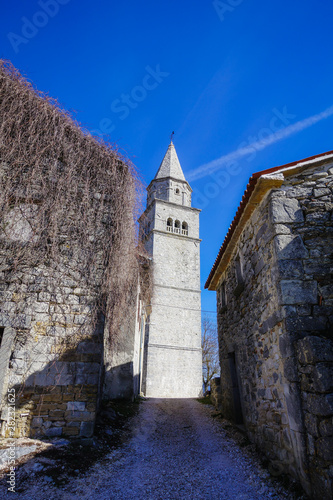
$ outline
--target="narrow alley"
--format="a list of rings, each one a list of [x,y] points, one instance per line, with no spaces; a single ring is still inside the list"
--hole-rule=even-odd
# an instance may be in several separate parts
[[[271,481],[268,471],[260,466],[259,461],[252,447],[240,446],[224,428],[219,418],[213,418],[214,411],[211,406],[203,405],[193,399],[148,399],[141,403],[139,412],[131,421],[132,438],[114,451],[101,463],[97,463],[86,474],[78,476],[65,486],[59,487],[40,478],[36,481],[32,481],[25,491],[17,497],[23,500],[40,500],[44,499],[79,500],[131,500],[203,499],[218,500],[294,499],[303,498],[287,490],[278,483]],[[18,495],[11,494],[12,499]]]

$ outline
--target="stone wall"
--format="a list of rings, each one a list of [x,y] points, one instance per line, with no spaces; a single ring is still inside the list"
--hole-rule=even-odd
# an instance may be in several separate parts
[[[281,187],[266,195],[243,229],[229,264],[220,280],[217,295],[221,370],[222,410],[225,416],[245,425],[250,437],[271,461],[271,468],[277,474],[287,472],[300,481],[307,492],[311,492],[314,497],[331,498],[332,468],[332,357],[331,353],[333,309],[333,291],[331,273],[333,246],[332,198],[333,176],[332,164],[327,163],[287,177]]]
[[[220,377],[214,377],[210,382],[210,395],[212,404],[218,409],[221,409],[221,402],[222,404],[221,397],[221,382]]]
[[[102,316],[96,325],[93,319],[94,298],[89,293],[89,288],[82,285],[75,272],[53,280],[52,275],[55,271],[51,266],[47,267],[43,266],[12,275],[9,271],[8,254],[2,249],[1,258],[2,281],[1,285],[0,324],[3,330],[0,352],[1,376],[0,374],[2,435],[6,437],[75,436],[87,437],[92,436],[100,391],[100,381],[103,364],[103,337],[104,321]],[[15,395],[15,432],[8,424],[11,407],[8,394]]]
[[[0,407],[2,436],[91,436],[103,385],[105,346],[116,335],[124,316],[130,316],[126,306],[131,307],[129,296],[136,284],[138,273],[136,233],[134,219],[137,183],[134,179],[132,165],[109,144],[98,141],[88,134],[51,98],[38,91],[8,62],[0,60],[0,145],[0,369]],[[15,426],[10,425],[14,412]]]
[[[327,163],[316,169],[306,170],[284,182],[275,213],[280,214],[279,204],[287,207],[283,218],[284,242],[277,245],[277,256],[280,261],[281,291],[281,302],[284,306],[285,325],[288,341],[285,345],[286,349],[294,349],[294,353],[286,359],[285,372],[287,380],[300,392],[308,464],[312,486],[312,493],[315,498],[331,498],[333,494],[333,451],[333,428],[332,424],[333,412],[333,286],[332,282],[333,246],[333,164]]]
[[[251,439],[267,454],[272,461],[280,461],[291,464],[294,460],[291,448],[291,440],[284,389],[285,382],[279,344],[279,339],[283,332],[283,318],[276,285],[277,263],[274,254],[274,232],[269,220],[270,198],[266,197],[245,228],[241,236],[234,256],[221,281],[225,289],[225,298],[222,297],[222,289],[218,289],[217,298],[221,376],[222,410],[224,416],[240,424],[244,423]],[[235,278],[236,257],[240,258],[242,279],[238,284]]]

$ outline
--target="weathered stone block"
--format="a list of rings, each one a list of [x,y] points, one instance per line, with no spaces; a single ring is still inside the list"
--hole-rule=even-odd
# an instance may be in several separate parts
[[[325,277],[330,272],[331,262],[327,261],[323,259],[307,259],[304,263],[304,269],[306,274],[312,275],[320,277]]]
[[[79,304],[80,302],[80,297],[76,295],[72,294],[71,294],[66,297],[66,303],[69,304]]]
[[[266,425],[263,428],[263,435],[266,440],[273,442],[275,441],[275,431]]]
[[[298,341],[297,344],[298,359],[301,364],[313,364],[319,362],[325,362],[329,361],[333,362],[333,342],[325,338],[314,336],[309,336]]]
[[[99,372],[100,367],[99,363],[91,363],[77,362],[75,363],[70,363],[72,373],[75,372],[79,375],[90,374],[94,374]]]
[[[281,280],[281,292],[282,304],[317,304],[317,282],[313,281],[288,280]]]
[[[44,403],[45,402],[57,403],[62,402],[63,398],[64,397],[60,394],[56,393],[53,394],[47,394],[40,396],[39,395],[39,399],[42,399]]]
[[[329,365],[322,363],[320,363],[316,365],[310,365],[306,368],[308,368],[307,373],[303,374],[301,378],[301,387],[303,391],[311,392],[328,393],[333,391],[333,365]]]
[[[0,315],[0,323],[3,327],[24,328],[30,328],[31,324],[31,315],[21,314],[17,314],[14,316],[10,315],[10,314],[5,312],[1,312]]]
[[[34,306],[34,310],[39,313],[49,313],[49,303],[43,302],[36,302]]]
[[[45,302],[50,302],[51,298],[51,294],[47,292],[39,292],[38,295],[38,301]]]
[[[58,409],[50,410],[49,413],[49,417],[54,417],[58,419],[62,418],[64,415],[64,410],[63,410],[56,408]]]
[[[309,432],[312,436],[316,437],[319,437],[318,426],[318,417],[310,413],[306,413],[305,416],[305,425],[308,433]]]
[[[101,344],[92,342],[81,342],[78,346],[76,350],[78,353],[91,354],[100,354],[101,352],[101,348],[102,348]]]
[[[95,418],[95,414],[91,412],[85,411],[78,411],[74,410],[76,411],[69,411],[65,412],[65,417],[67,421],[73,421],[71,422],[80,421],[93,421]]]
[[[48,413],[49,411],[56,410],[66,410],[67,408],[66,404],[62,403],[42,403],[36,405],[36,411],[39,412],[44,413],[44,412]]]
[[[323,438],[319,438],[316,442],[316,449],[319,456],[324,460],[329,461],[333,461],[333,437],[321,437]]]
[[[313,193],[315,198],[319,198],[323,196],[331,195],[331,190],[328,188],[315,188]]]
[[[75,401],[71,401],[67,403],[67,411],[72,410],[84,411],[86,408],[86,403],[84,402]]]
[[[54,437],[61,436],[62,434],[62,427],[50,427],[44,431],[46,436],[50,437]]]
[[[259,331],[260,335],[264,334],[265,333],[269,330],[273,329],[276,324],[280,321],[282,320],[281,314],[278,312],[274,312],[271,316],[264,321],[259,327]]]
[[[31,422],[31,426],[34,427],[38,427],[42,426],[43,422],[43,418],[39,417],[34,417]]]
[[[84,384],[82,385],[89,384],[97,384],[99,379],[99,374],[97,373],[93,374],[86,374],[78,375],[78,373],[75,377],[75,383],[78,384]]]
[[[306,405],[309,412],[319,416],[329,416],[333,414],[333,394],[325,395],[308,394]]]
[[[297,306],[296,311],[297,309],[297,314],[300,316],[311,316],[312,307],[314,306],[308,305],[299,305],[301,306]]]
[[[73,375],[68,372],[68,364],[61,362],[56,362],[50,366],[46,366],[41,372],[35,374],[34,379],[35,385],[43,386],[64,385],[70,384],[73,380]]]
[[[321,421],[319,425],[319,429],[320,435],[324,437],[329,436],[333,436],[333,417],[329,418],[331,419],[328,419]]]
[[[275,235],[284,234],[290,234],[292,233],[291,228],[283,224],[274,224],[273,229]]]
[[[288,279],[299,278],[303,277],[304,273],[304,271],[302,261],[298,260],[293,260],[286,259],[282,260],[278,260],[278,266],[281,278],[284,279]]]
[[[327,326],[327,318],[324,316],[317,317],[309,316],[299,316],[294,316],[286,318],[286,326],[289,331],[302,332],[303,334],[306,332],[319,333],[326,330]]]
[[[49,314],[48,313],[38,312],[38,313],[36,312],[34,316],[36,322],[44,323],[45,324],[49,324],[51,320],[51,318]]]
[[[62,429],[62,434],[65,436],[75,436],[79,435],[79,429],[76,427],[71,426],[67,426]]]
[[[84,315],[74,315],[74,324],[79,325],[84,325],[88,320],[90,318]]]
[[[94,422],[83,422],[81,423],[80,432],[80,436],[85,437],[90,437],[93,435],[94,427]]]
[[[274,224],[279,223],[284,223],[303,222],[304,218],[303,213],[299,204],[298,200],[281,197],[277,198],[273,198],[271,202],[271,219]]]
[[[333,297],[333,284],[328,284],[330,285],[320,285],[319,290],[320,294],[324,299]]]
[[[313,193],[313,189],[310,187],[296,187],[298,188],[293,188],[287,191],[286,194],[287,197],[292,198],[302,199],[309,198],[311,197]]]
[[[286,358],[294,355],[294,349],[292,340],[288,334],[284,334],[279,337],[279,345],[281,356],[282,358]]]
[[[290,382],[298,382],[299,378],[298,377],[297,369],[294,358],[289,358],[285,360],[284,365],[284,375],[286,379]]]
[[[309,257],[308,251],[305,247],[303,241],[299,235],[277,235],[275,238],[275,248],[278,259],[303,259]]]
[[[328,221],[329,219],[330,221],[330,213],[326,212],[311,212],[313,213],[308,213],[306,216],[306,221],[312,223],[323,223]]]

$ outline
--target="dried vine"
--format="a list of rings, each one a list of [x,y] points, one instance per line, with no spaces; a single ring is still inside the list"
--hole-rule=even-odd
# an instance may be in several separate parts
[[[74,287],[81,287],[89,299],[86,305],[89,309],[89,330],[101,312],[106,316],[110,340],[120,325],[130,296],[136,288],[138,277],[135,220],[137,213],[137,189],[141,186],[132,164],[122,156],[116,146],[96,139],[83,130],[57,102],[34,88],[9,62],[0,60],[0,265],[1,281],[7,284],[16,300],[16,310],[10,312],[14,328],[24,330],[25,326],[19,322],[33,301],[33,293],[50,294],[51,304],[53,296],[65,324],[67,311],[66,296]],[[1,294],[0,305],[8,300],[8,296]],[[83,332],[85,324],[84,320],[76,329]]]

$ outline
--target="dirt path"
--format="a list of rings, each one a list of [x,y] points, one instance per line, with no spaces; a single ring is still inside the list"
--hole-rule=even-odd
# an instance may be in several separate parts
[[[31,483],[30,487],[18,497],[23,500],[58,499],[89,500],[99,500],[120,499],[126,500],[207,499],[249,500],[260,499],[291,499],[295,497],[280,487],[276,489],[269,480],[268,473],[261,469],[254,458],[227,436],[220,422],[212,418],[212,409],[194,400],[150,400],[142,402],[139,414],[133,420],[133,435],[130,441],[109,455],[103,463],[98,464],[85,475],[74,479],[72,483],[60,489],[39,479],[38,484]],[[17,495],[11,494],[12,499]]]

